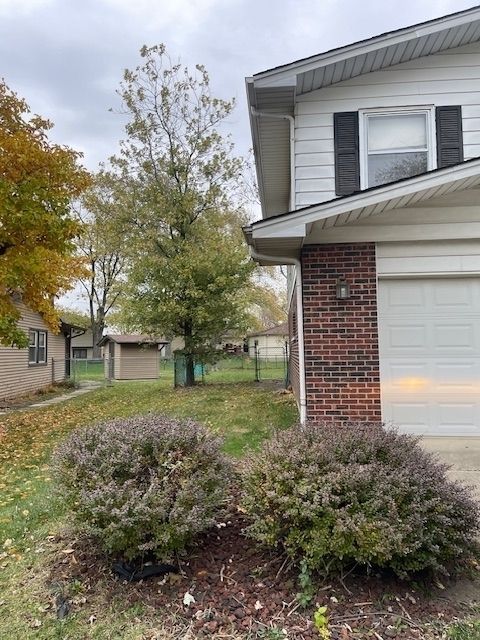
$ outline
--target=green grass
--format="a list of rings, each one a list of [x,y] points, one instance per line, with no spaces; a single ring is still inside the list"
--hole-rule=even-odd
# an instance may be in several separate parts
[[[453,625],[448,629],[447,636],[448,640],[480,640],[480,620],[473,621],[457,623]]]
[[[92,380],[96,381],[105,379],[105,371],[103,362],[74,359],[71,362],[71,376],[75,381],[88,380]]]
[[[255,362],[252,358],[236,356],[221,359],[216,365],[207,365],[205,369],[204,382],[208,384],[223,382],[250,382],[255,381]],[[87,380],[94,381],[105,381],[105,372],[103,362],[74,359],[71,366],[72,376],[76,382]],[[282,357],[259,360],[259,379],[263,381],[273,380],[278,381],[284,381],[286,376],[286,365]],[[161,360],[159,367],[159,378],[164,381],[169,381],[173,386],[174,375],[173,360]]]
[[[139,414],[151,411],[181,417],[193,417],[224,438],[224,450],[232,456],[239,457],[247,450],[257,447],[276,428],[285,428],[297,421],[297,411],[290,395],[277,394],[277,390],[252,383],[222,384],[208,384],[189,389],[172,389],[171,381],[165,378],[154,382],[115,383],[59,405],[4,415],[0,423],[0,617],[0,640],[18,638],[46,640],[52,638],[73,639],[142,638],[144,630],[162,622],[155,612],[132,612],[122,600],[107,602],[91,602],[79,612],[63,621],[56,620],[53,603],[55,595],[47,584],[49,558],[58,548],[51,539],[68,521],[62,502],[52,497],[49,460],[53,447],[76,427],[120,416]],[[95,625],[89,624],[89,615],[96,615]]]

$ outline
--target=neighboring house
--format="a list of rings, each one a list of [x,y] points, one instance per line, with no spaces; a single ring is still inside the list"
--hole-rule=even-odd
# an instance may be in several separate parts
[[[259,73],[246,80],[263,218],[243,229],[253,257],[263,264],[289,264],[289,306],[291,377],[302,419],[354,419],[393,422],[406,432],[466,436],[480,433],[480,11],[479,7],[385,34]]]
[[[29,336],[30,346],[24,349],[0,346],[0,400],[26,395],[42,389],[54,383],[62,382],[66,376],[66,360],[69,350],[72,329],[71,325],[61,322],[61,332],[57,335],[51,332],[39,314],[30,310],[21,301],[16,304],[21,313],[21,318],[18,324]]]
[[[164,348],[161,353],[161,357],[169,359],[173,358],[174,351],[180,351],[184,349],[184,339],[179,336],[175,336],[169,340],[165,339],[166,344]]]
[[[82,359],[93,359],[93,334],[91,329],[87,329],[79,335],[77,335],[72,338],[71,353],[71,358]]]
[[[168,342],[154,339],[144,335],[132,335],[124,334],[120,335],[106,334],[98,344],[104,348],[105,376],[110,379],[124,380],[145,379],[154,379],[159,377],[159,367],[160,351]]]
[[[227,332],[226,334],[220,337],[215,347],[216,349],[224,352],[228,354],[233,354],[237,355],[242,354],[244,350],[245,342],[244,337],[232,332]]]
[[[285,357],[285,351],[287,347],[289,338],[288,324],[286,322],[252,334],[247,335],[248,354],[252,357],[257,353],[259,357],[268,358]]]
[[[244,339],[233,334],[228,334],[222,336],[216,345],[216,349],[224,351],[228,353],[243,353]],[[169,358],[173,358],[174,351],[180,351],[184,349],[184,338],[177,336],[168,341],[162,353],[162,357]]]

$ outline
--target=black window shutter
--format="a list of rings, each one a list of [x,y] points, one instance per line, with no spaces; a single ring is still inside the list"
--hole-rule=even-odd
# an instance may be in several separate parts
[[[440,168],[451,166],[463,162],[464,158],[463,151],[462,112],[461,106],[442,106],[436,108],[436,126],[437,148],[437,167]]]
[[[335,190],[337,195],[348,195],[360,190],[359,140],[359,119],[358,112],[346,112],[334,113],[334,144],[335,166]]]

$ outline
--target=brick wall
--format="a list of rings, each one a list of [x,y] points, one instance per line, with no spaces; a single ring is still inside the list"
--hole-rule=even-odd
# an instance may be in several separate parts
[[[316,245],[305,247],[302,253],[307,406],[308,419],[351,419],[381,421],[376,280],[375,243],[354,243],[356,244]],[[352,296],[345,300],[337,300],[336,295],[336,282],[338,277],[349,281]]]

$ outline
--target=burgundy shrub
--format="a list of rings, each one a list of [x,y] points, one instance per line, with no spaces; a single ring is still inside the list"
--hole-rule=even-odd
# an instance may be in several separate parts
[[[119,419],[75,431],[59,447],[54,456],[54,466],[58,490],[73,512],[76,523],[88,534],[96,538],[107,552],[130,559],[149,553],[162,560],[170,559],[174,553],[183,549],[196,535],[214,525],[226,498],[230,466],[221,451],[221,441],[192,420],[177,420],[157,415],[150,415]]]
[[[418,438],[402,434],[378,424],[325,422],[278,432],[258,453],[249,455],[243,474],[243,507],[252,520],[247,534],[265,545],[282,548],[295,560],[304,560],[309,568],[326,572],[354,564],[390,568],[401,576],[422,570],[445,571],[457,560],[469,557],[476,549],[476,538],[479,532],[479,508],[468,489],[446,477],[447,467],[420,446]]]

